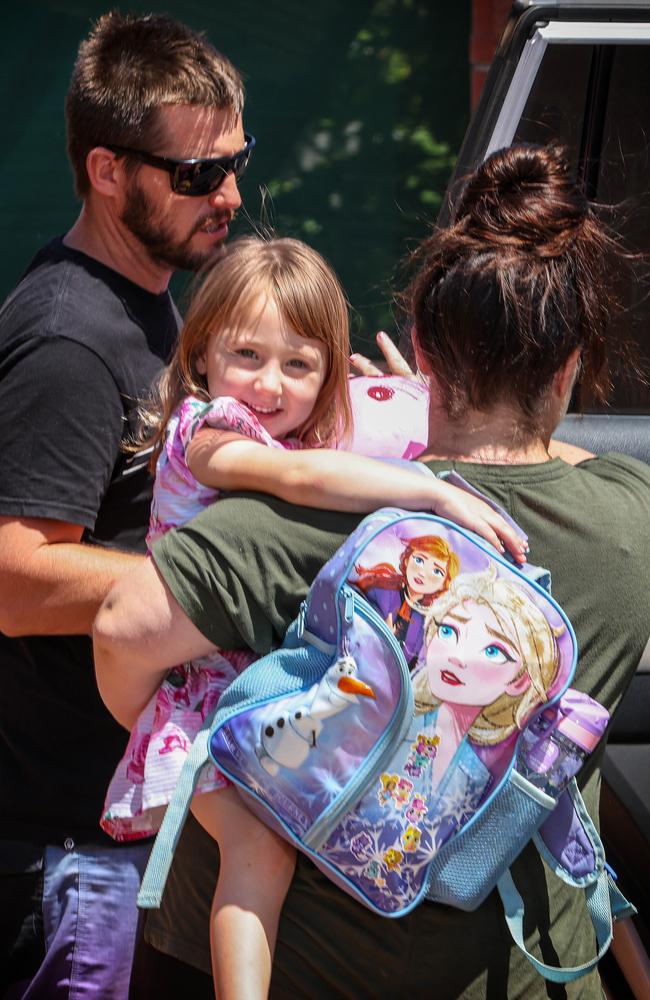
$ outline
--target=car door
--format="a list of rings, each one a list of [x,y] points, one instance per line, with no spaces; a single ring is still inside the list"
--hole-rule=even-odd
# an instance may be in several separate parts
[[[439,222],[446,223],[464,176],[493,151],[517,142],[560,142],[567,148],[571,167],[587,194],[634,252],[650,255],[650,2],[522,2],[515,3],[464,141]],[[610,859],[619,870],[622,884],[641,912],[636,924],[646,948],[650,950],[650,867],[646,861],[650,847],[650,653],[648,649],[612,726],[604,768],[602,827]],[[650,463],[650,386],[629,376],[624,362],[616,371],[611,406],[605,410],[594,406],[583,416],[568,414],[557,436],[598,453],[616,449]],[[647,284],[630,278],[617,289],[625,308],[611,335],[619,340],[630,337],[632,362],[648,375],[650,352],[650,290]],[[647,960],[643,955],[632,974],[634,995],[650,995]],[[631,984],[617,981],[613,970],[612,995],[628,997]]]

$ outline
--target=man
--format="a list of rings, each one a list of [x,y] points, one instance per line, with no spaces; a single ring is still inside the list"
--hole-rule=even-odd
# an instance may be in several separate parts
[[[134,899],[147,846],[116,846],[98,828],[104,793],[128,737],[105,710],[96,691],[89,634],[95,612],[113,582],[141,562],[152,486],[145,456],[127,457],[120,445],[134,429],[133,407],[167,360],[178,332],[179,316],[166,287],[175,268],[195,270],[219,253],[240,200],[237,187],[254,141],[242,131],[243,86],[236,69],[197,33],[164,17],[123,17],[114,12],[102,17],[79,49],[66,102],[68,153],[82,210],[69,232],[42,249],[0,311],[0,651],[4,677],[0,713],[0,995],[49,998],[92,994],[101,998],[126,997],[137,918]]]

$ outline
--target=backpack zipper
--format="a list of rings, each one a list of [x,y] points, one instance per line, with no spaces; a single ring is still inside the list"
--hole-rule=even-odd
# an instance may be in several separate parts
[[[390,721],[378,741],[366,757],[365,761],[345,788],[337,797],[320,815],[301,839],[304,845],[314,851],[318,850],[339,824],[340,820],[364,795],[369,775],[380,773],[404,738],[413,717],[413,697],[409,671],[402,650],[393,634],[381,617],[363,597],[345,585],[340,589],[344,602],[344,618],[349,623],[355,611],[378,631],[391,649],[401,677],[401,687],[400,698]]]

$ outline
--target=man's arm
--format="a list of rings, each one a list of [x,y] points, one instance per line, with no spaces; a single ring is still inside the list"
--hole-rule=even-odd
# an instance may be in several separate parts
[[[215,647],[192,623],[173,596],[151,560],[143,560],[137,568],[118,582],[109,593],[98,613],[93,630],[95,664],[98,687],[103,700],[118,722],[130,729],[164,678],[168,668],[180,662],[207,654]]]
[[[99,605],[115,580],[143,557],[80,543],[84,528],[93,528],[108,487],[119,451],[124,422],[124,408],[118,387],[103,362],[89,349],[64,337],[36,337],[18,364],[0,366],[0,628],[8,636],[35,635],[89,634]]]
[[[0,516],[0,630],[8,636],[41,635],[90,634],[95,614],[111,586],[123,575],[135,569],[145,557],[79,544],[84,527],[55,520],[32,518],[14,518]]]

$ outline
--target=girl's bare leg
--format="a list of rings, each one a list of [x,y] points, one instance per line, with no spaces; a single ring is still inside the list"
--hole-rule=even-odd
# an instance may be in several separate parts
[[[265,826],[247,809],[234,789],[229,788],[196,796],[192,804],[192,810],[198,820],[219,844],[221,859],[220,873],[212,908],[210,934],[214,983],[218,1000],[266,1000],[269,988],[273,955],[280,912],[295,866],[295,850]]]

